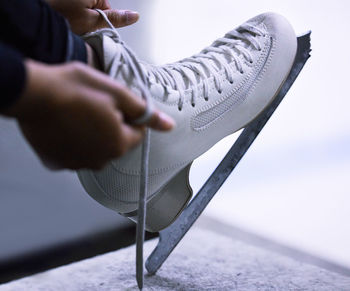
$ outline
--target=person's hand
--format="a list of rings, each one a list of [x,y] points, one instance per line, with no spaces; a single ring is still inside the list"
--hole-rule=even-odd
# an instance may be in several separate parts
[[[108,0],[46,0],[53,8],[67,18],[71,26],[73,32],[79,35],[99,29],[107,26],[105,21],[95,9],[99,9],[104,11],[111,22],[116,27],[121,27],[133,24],[139,19],[139,15],[137,12],[126,10],[117,10],[113,9],[112,10]]]
[[[5,114],[16,118],[24,135],[46,166],[53,168],[83,169],[82,168],[100,169],[109,161],[122,155],[142,141],[146,126],[133,126],[131,122],[143,115],[146,109],[145,102],[130,91],[105,75],[81,63],[70,63],[62,65],[50,66],[28,60],[26,64],[27,70],[27,85],[23,95]],[[157,130],[168,131],[174,126],[173,120],[164,114],[156,110],[147,126]]]

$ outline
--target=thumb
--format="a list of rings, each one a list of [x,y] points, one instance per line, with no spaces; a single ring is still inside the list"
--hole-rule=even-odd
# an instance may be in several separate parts
[[[121,10],[110,9],[106,10],[103,10],[110,21],[113,25],[116,28],[130,25],[138,21],[139,17],[139,15],[137,12],[128,10]],[[108,25],[101,15],[96,11],[95,12],[97,13],[98,21],[97,21],[95,29],[103,28],[104,27],[108,27]]]

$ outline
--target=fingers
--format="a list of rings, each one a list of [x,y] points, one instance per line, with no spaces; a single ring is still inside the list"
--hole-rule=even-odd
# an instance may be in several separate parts
[[[43,165],[50,170],[55,171],[65,169],[76,170],[85,169],[100,170],[109,162],[124,155],[142,142],[145,132],[144,128],[135,127],[122,123],[121,117],[117,114],[110,120],[115,123],[114,125],[114,135],[103,136],[98,144],[91,142],[87,149],[80,145],[72,144],[65,149],[61,147],[62,150],[51,151],[44,148],[36,147],[36,151]]]
[[[147,110],[145,101],[139,97],[135,95],[128,89],[114,82],[115,89],[110,92],[116,97],[116,105],[118,109],[122,111],[127,122],[132,124],[134,120],[136,120],[143,116]],[[171,117],[160,111],[154,108],[153,113],[148,121],[143,125],[145,125],[156,130],[167,131],[171,130],[175,126],[175,122]]]
[[[144,136],[145,132],[142,128],[139,128],[133,127],[127,124],[123,124],[122,126],[122,130],[125,142],[125,145],[126,151],[133,148],[139,144],[140,144]]]
[[[133,24],[137,22],[139,18],[139,14],[137,12],[128,10],[115,10],[109,9],[111,10],[106,10],[105,12],[108,18],[115,27],[120,27],[127,26]]]
[[[103,10],[110,21],[113,25],[116,28],[130,25],[138,21],[139,17],[139,15],[137,12],[128,10],[124,10],[106,9],[108,10]],[[98,12],[94,10],[90,11],[93,16],[94,21],[93,21],[92,25],[93,27],[89,30],[94,30],[106,27],[108,27],[108,24]]]
[[[175,121],[170,117],[164,113],[158,110],[155,110],[152,116],[146,125],[150,127],[151,128],[162,131],[168,131],[172,130],[175,126]]]
[[[90,70],[90,73],[85,75],[86,81],[89,85],[94,87],[94,88],[108,93],[114,98],[116,106],[123,114],[126,121],[131,124],[135,120],[143,116],[146,110],[146,104],[144,100],[137,96],[131,91],[125,87],[113,80],[107,77],[103,74],[99,72],[94,70]],[[155,109],[149,121],[145,125],[157,130],[166,131],[171,130],[175,125],[174,120],[166,114]]]
[[[111,9],[111,6],[108,0],[104,0],[100,1],[96,1],[98,2],[95,5],[97,6],[91,7],[89,8],[95,8],[103,10],[110,9]]]

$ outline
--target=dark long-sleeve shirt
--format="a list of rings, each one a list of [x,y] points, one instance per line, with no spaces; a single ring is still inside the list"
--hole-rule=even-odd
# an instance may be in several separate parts
[[[4,43],[0,42],[0,100],[0,109],[8,107],[16,101],[20,95],[22,91],[25,84],[25,69],[23,64],[22,55],[17,51],[8,46]]]
[[[84,42],[70,31],[66,19],[56,12],[45,2],[41,0],[0,0],[0,109],[9,106],[17,100],[25,86],[26,74],[23,62],[23,58],[29,58],[51,64],[61,63],[72,60],[76,60],[86,62],[87,56]]]

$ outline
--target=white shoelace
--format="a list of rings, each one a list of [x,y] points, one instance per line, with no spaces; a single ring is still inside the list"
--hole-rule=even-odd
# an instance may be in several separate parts
[[[213,45],[205,49],[200,53],[176,63],[162,66],[145,65],[148,73],[148,78],[161,85],[165,88],[165,93],[169,95],[172,89],[180,92],[178,106],[179,110],[181,110],[185,100],[185,91],[191,87],[192,93],[191,103],[194,107],[199,94],[197,85],[202,84],[205,99],[208,100],[209,90],[209,77],[213,77],[216,88],[218,92],[222,92],[222,82],[219,76],[218,72],[223,69],[228,81],[233,84],[233,71],[231,63],[234,63],[236,70],[243,74],[243,67],[241,55],[247,61],[251,63],[253,62],[252,56],[248,48],[250,46],[257,50],[261,50],[261,47],[255,36],[261,36],[265,34],[261,29],[249,24],[243,24],[236,30],[231,31],[222,38],[215,41]],[[183,80],[187,80],[186,84]]]
[[[116,42],[122,44],[122,49],[115,54],[117,54],[114,58],[111,67],[109,68],[110,76],[114,78],[115,72],[118,72],[118,68],[121,64],[119,60],[123,59],[125,64],[129,67],[134,76],[135,82],[141,92],[142,97],[146,100],[147,105],[145,114],[137,120],[132,123],[137,124],[143,124],[148,121],[152,115],[151,98],[147,76],[142,69],[140,64],[131,49],[126,46],[124,42],[122,42],[120,36],[104,12],[98,9],[96,9],[109,25],[111,29],[106,29],[105,32]],[[142,289],[144,277],[143,272],[143,246],[145,235],[146,203],[148,188],[148,174],[149,162],[150,140],[150,130],[147,128],[145,138],[143,142],[142,151],[140,185],[140,192],[138,204],[138,220],[136,234],[136,277],[139,288]],[[104,30],[99,31],[103,34]]]
[[[226,77],[230,84],[234,82],[232,77],[235,70],[243,74],[243,62],[246,61],[252,64],[253,60],[250,49],[261,50],[261,46],[256,37],[266,35],[262,29],[250,24],[243,24],[239,28],[228,33],[222,38],[218,39],[210,46],[193,56],[182,60],[176,63],[159,66],[143,63],[142,65],[130,48],[126,46],[113,26],[109,29],[103,29],[99,32],[107,35],[126,49],[117,51],[109,70],[113,74],[121,72],[120,66],[131,68],[131,72],[136,72],[134,85],[138,87],[144,96],[148,104],[152,105],[149,90],[151,83],[155,83],[164,87],[164,99],[173,91],[179,92],[178,107],[181,110],[185,101],[186,96],[185,92],[191,88],[191,103],[194,107],[199,96],[199,89],[202,85],[205,100],[208,100],[209,92],[209,81],[212,76],[217,91],[221,93],[223,86],[219,72],[223,70]],[[107,17],[104,18],[110,23]]]

